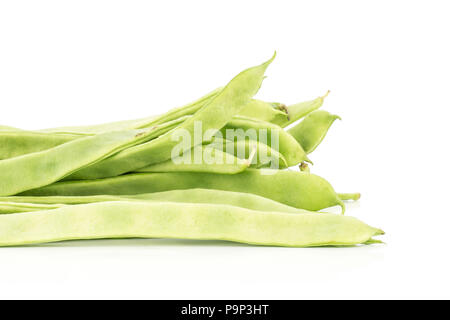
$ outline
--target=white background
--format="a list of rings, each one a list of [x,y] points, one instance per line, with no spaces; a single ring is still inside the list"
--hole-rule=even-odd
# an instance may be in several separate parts
[[[0,124],[30,129],[67,125],[79,125],[142,117],[182,105],[225,83],[241,70],[266,60],[277,50],[278,56],[268,70],[259,98],[290,103],[311,99],[331,90],[323,109],[341,115],[344,121],[335,123],[325,141],[311,156],[315,164],[311,171],[327,178],[341,192],[360,191],[363,196],[359,203],[349,205],[347,213],[386,230],[385,245],[344,248],[295,249],[254,247],[217,242],[146,240],[82,241],[30,247],[0,249],[0,298],[244,298],[287,299],[310,298],[449,298],[449,181],[448,147],[450,112],[450,92],[449,4],[445,1],[89,1],[1,1],[0,6]]]

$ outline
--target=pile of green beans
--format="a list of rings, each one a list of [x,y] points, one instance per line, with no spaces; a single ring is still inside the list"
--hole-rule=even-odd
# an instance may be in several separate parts
[[[167,238],[234,241],[247,244],[291,247],[344,246],[379,243],[374,237],[384,234],[382,230],[370,226],[355,218],[344,215],[346,200],[359,200],[359,193],[337,193],[328,181],[310,172],[310,155],[322,142],[334,121],[340,117],[318,109],[323,105],[326,95],[313,100],[291,105],[254,99],[265,77],[265,71],[276,55],[265,63],[242,71],[227,84],[184,106],[172,109],[160,115],[90,126],[62,127],[31,131],[0,125],[0,246],[15,246],[68,240],[118,238]],[[182,144],[175,138],[187,134],[194,137],[189,144]],[[328,213],[322,210],[339,205],[342,214]],[[195,137],[200,132],[201,140]]]

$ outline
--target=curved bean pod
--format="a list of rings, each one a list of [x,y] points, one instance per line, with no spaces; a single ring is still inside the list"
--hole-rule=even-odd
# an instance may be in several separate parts
[[[349,246],[368,242],[375,236],[383,234],[381,230],[368,226],[356,218],[324,213],[319,214],[313,213],[296,214],[273,212],[263,212],[226,205],[196,204],[161,202],[141,202],[119,201],[70,206],[52,210],[31,213],[19,213],[0,216],[0,246],[11,246],[80,239],[125,238],[166,238],[212,240],[223,240],[258,245],[301,247],[318,246]]]
[[[145,167],[136,171],[137,172],[206,172],[226,174],[235,174],[243,171],[250,167],[252,159],[245,160],[234,157],[233,155],[222,151],[216,148],[207,145],[205,146],[199,146],[195,147],[179,157]]]
[[[278,107],[281,104],[274,103],[270,103],[260,100],[254,99],[248,103],[238,115],[250,118],[256,119],[273,123],[283,123],[289,119],[287,113]]]
[[[206,105],[181,125],[173,131],[147,143],[128,149],[96,165],[87,168],[78,172],[71,176],[71,179],[94,179],[115,176],[142,168],[152,164],[161,162],[171,158],[172,149],[179,143],[173,140],[174,134],[181,133],[187,133],[193,138],[196,123],[202,123],[201,130],[202,134],[216,130],[220,130],[236,114],[246,105],[259,89],[264,78],[265,71],[275,57],[275,54],[270,60],[258,66],[245,70],[232,79],[222,91],[218,94]],[[190,147],[181,151],[187,151],[196,145],[191,143]]]
[[[3,145],[0,149],[0,160],[12,158],[23,155],[46,150],[55,147],[64,143],[92,135],[93,134],[71,133],[47,133],[35,131],[13,130],[9,131],[0,131],[0,145]],[[189,116],[184,116],[171,121],[154,126],[150,129],[152,133],[148,136],[148,140],[151,140],[160,136],[175,128],[189,118]]]
[[[219,91],[218,89],[194,102],[182,107],[173,109],[163,115],[133,120],[128,120],[90,126],[70,127],[64,127],[34,131],[27,131],[10,127],[0,126],[0,155],[0,160],[11,158],[30,153],[46,150],[59,145],[85,136],[107,132],[145,128],[155,127],[162,128],[157,134],[162,135],[173,129],[179,124],[186,120],[214,97]],[[286,119],[286,113],[275,108],[277,104],[264,102],[259,100],[251,100],[245,107],[241,115],[250,116],[254,118],[271,122],[276,121],[276,119]]]
[[[240,139],[236,141],[232,141],[216,137],[209,146],[216,148],[220,150],[231,154],[236,157],[244,160],[249,158],[253,151],[256,150],[255,155],[251,163],[251,167],[257,168],[266,167],[272,167],[277,166],[277,168],[288,168],[287,162],[283,155],[261,142],[254,140]]]
[[[27,154],[41,151],[49,149],[81,137],[78,135],[62,134],[58,135],[27,131],[12,131],[0,131],[0,160],[8,159]]]
[[[3,196],[13,195],[28,190],[48,185],[61,179],[79,169],[102,160],[128,147],[146,140],[151,131],[133,130],[131,131],[120,131],[91,136],[69,142],[48,150],[34,153],[6,160],[0,160],[0,195]]]
[[[25,192],[20,195],[29,196],[86,196],[107,194],[112,195],[132,195],[146,193],[197,188],[212,189],[249,193],[255,194],[297,208],[315,211],[337,205],[341,206],[344,212],[345,206],[332,187],[326,180],[316,175],[302,172],[262,169],[248,169],[245,171],[234,175],[206,173],[189,173],[185,172],[175,173],[146,173],[130,174],[107,179],[84,181],[71,181],[61,182],[45,187]]]
[[[324,99],[329,95],[329,91],[323,96],[310,101],[303,102],[285,107],[284,108],[290,118],[282,123],[279,123],[280,126],[284,128],[293,123],[304,117],[313,111],[317,110],[323,105]]]
[[[288,206],[278,202],[259,196],[247,193],[243,193],[210,189],[189,189],[185,190],[175,190],[144,194],[124,196],[109,196],[105,195],[101,196],[59,197],[20,197],[16,196],[0,198],[0,213],[3,206],[5,214],[13,212],[5,212],[12,207],[18,213],[17,208],[21,208],[25,213],[30,205],[32,209],[39,208],[43,208],[47,204],[49,209],[53,208],[57,208],[63,205],[85,204],[98,202],[117,201],[129,201],[133,200],[144,201],[162,201],[192,203],[206,203],[230,205],[254,210],[265,211],[272,211],[294,213],[303,213],[308,211]],[[23,203],[23,207],[19,206]]]
[[[331,114],[328,112],[323,110],[319,110],[313,112],[308,115],[297,125],[288,130],[288,133],[292,135],[299,143],[303,148],[307,154],[313,152],[322,141],[325,137],[329,129],[336,119],[341,119],[339,116]]]
[[[305,152],[299,143],[289,134],[280,127],[271,123],[263,121],[240,116],[235,116],[221,131],[222,135],[227,139],[229,139],[228,129],[232,134],[240,135],[240,130],[245,136],[247,132],[255,132],[257,141],[267,144],[268,146],[282,154],[287,163],[288,167],[297,165],[304,161],[311,162],[308,158]],[[272,135],[274,138],[278,137],[278,146],[272,146]]]

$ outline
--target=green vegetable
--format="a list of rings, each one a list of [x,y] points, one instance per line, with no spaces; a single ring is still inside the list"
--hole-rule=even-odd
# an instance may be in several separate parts
[[[24,191],[48,185],[61,179],[80,169],[89,165],[100,161],[128,147],[146,140],[151,133],[150,129],[146,131],[140,130],[132,130],[130,131],[118,131],[101,134],[94,136],[90,136],[72,141],[51,149],[14,158],[0,161],[0,196],[14,195]]]
[[[0,160],[12,158],[33,153],[47,150],[73,140],[93,136],[93,134],[71,133],[46,133],[33,131],[15,130],[8,131],[0,131],[0,145],[2,146],[0,149]],[[189,118],[187,115],[152,127],[147,130],[151,130],[151,134],[149,135],[147,140],[151,140],[160,136],[175,128]],[[111,130],[115,132],[119,130]]]
[[[5,202],[0,202],[0,214],[10,214],[15,213],[30,212],[47,210],[56,209],[61,207],[64,205],[58,204],[45,204],[25,203]]]
[[[71,179],[95,179],[115,176],[140,169],[152,164],[164,161],[170,159],[172,155],[172,149],[179,143],[172,138],[179,133],[187,133],[192,137],[194,136],[195,126],[196,122],[202,124],[201,133],[212,132],[211,136],[215,131],[219,130],[250,101],[252,97],[259,89],[264,78],[264,72],[276,56],[274,55],[270,60],[258,66],[245,70],[232,79],[224,89],[207,104],[194,115],[173,131],[147,143],[126,150],[102,162],[75,173],[71,176]],[[188,150],[192,147],[196,146],[195,142],[188,147],[180,151],[184,152]]]
[[[245,209],[228,205],[175,203],[171,202],[156,202],[118,201],[96,203],[84,205],[65,206],[54,210],[4,215],[0,215],[0,246],[11,246],[67,240],[86,239],[119,238],[174,238],[208,240],[224,240],[259,245],[300,247],[317,246],[346,246],[370,242],[373,236],[384,234],[381,230],[371,227],[352,217],[324,213],[320,214],[312,213],[295,214],[278,212],[264,212]]]
[[[282,108],[287,112],[288,116],[288,120],[277,124],[282,127],[286,127],[304,117],[315,110],[319,109],[323,105],[324,99],[329,95],[329,91],[323,96],[310,101],[303,102],[285,107]]]
[[[238,139],[234,141],[219,138],[215,138],[209,146],[216,148],[224,152],[230,153],[236,157],[246,160],[250,158],[254,152],[254,157],[252,157],[251,166],[255,168],[267,167],[278,168],[287,168],[288,166],[286,159],[279,152],[265,144],[256,140],[245,139],[242,137],[238,137]],[[256,150],[256,152],[252,151]]]
[[[254,99],[244,107],[238,115],[244,117],[251,118],[264,121],[274,123],[274,124],[283,123],[288,120],[288,115],[284,110],[279,108],[280,104],[274,103],[270,103],[260,100]]]
[[[40,210],[55,208],[65,205],[82,204],[113,201],[130,201],[134,200],[141,201],[155,201],[193,203],[206,203],[230,205],[254,210],[265,211],[273,211],[293,213],[302,213],[306,212],[305,210],[294,208],[263,197],[247,193],[234,192],[218,190],[200,189],[188,189],[186,190],[174,190],[162,192],[123,196],[110,196],[112,195],[67,197],[62,196],[50,197],[22,197],[16,196],[0,198],[0,210],[5,213],[35,211],[36,207]]]
[[[3,160],[20,156],[31,153],[38,152],[52,148],[75,139],[80,138],[80,135],[63,134],[59,135],[36,132],[13,130],[8,131],[0,131],[0,160]]]
[[[222,136],[229,140],[228,129],[239,137],[246,137],[246,132],[255,133],[257,137],[249,138],[266,144],[273,149],[277,150],[282,155],[288,166],[294,166],[304,161],[310,162],[305,152],[299,143],[289,134],[280,127],[271,123],[244,117],[234,117],[221,131]],[[272,138],[274,135],[277,146],[272,146]]]
[[[341,206],[344,212],[345,206],[332,187],[326,180],[316,175],[302,172],[262,169],[247,169],[246,171],[236,174],[193,173],[185,172],[130,174],[112,178],[95,180],[69,181],[56,183],[51,185],[23,193],[24,196],[70,196],[113,195],[131,195],[172,190],[200,188],[250,193],[265,197],[296,208],[315,211],[337,205]]]
[[[244,160],[237,158],[230,154],[207,145],[208,146],[198,146],[193,148],[181,156],[159,163],[154,164],[143,168],[136,172],[208,172],[226,174],[235,174],[243,171],[250,167],[253,157],[247,160]]]
[[[356,201],[360,199],[361,195],[360,193],[338,193],[339,198],[342,200],[352,200]]]
[[[11,246],[80,239],[123,238],[166,238],[223,240],[258,245],[298,247],[325,246],[345,246],[382,243],[372,237],[384,234],[380,229],[373,228],[352,217],[322,212],[326,207],[339,206],[345,211],[345,200],[359,200],[360,193],[336,193],[328,181],[310,172],[307,162],[311,163],[307,155],[315,150],[324,138],[333,122],[340,117],[319,110],[326,96],[310,101],[288,106],[280,103],[269,103],[253,98],[261,86],[266,69],[274,59],[275,54],[269,61],[241,72],[226,85],[186,105],[156,116],[87,126],[60,127],[35,131],[28,131],[0,125],[0,246]],[[290,170],[295,165],[300,171]]]
[[[332,124],[336,119],[340,119],[340,117],[336,115],[333,115],[326,111],[322,110],[318,110],[311,113],[304,118],[299,124],[288,130],[288,133],[292,135],[298,142],[303,148],[307,154],[312,153],[323,140]]]

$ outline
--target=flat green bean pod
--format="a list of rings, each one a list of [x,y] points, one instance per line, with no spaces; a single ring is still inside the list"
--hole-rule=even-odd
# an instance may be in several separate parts
[[[172,149],[180,143],[173,138],[179,134],[184,137],[187,133],[190,137],[194,137],[194,132],[196,128],[196,124],[201,124],[201,134],[208,133],[219,130],[229,122],[233,116],[237,114],[251,99],[259,89],[264,78],[265,71],[275,57],[275,54],[270,60],[260,65],[243,71],[230,81],[225,88],[200,110],[176,129],[149,142],[126,150],[98,164],[89,167],[76,173],[69,178],[74,179],[95,179],[115,176],[140,169],[152,164],[162,162],[172,158]],[[181,151],[182,152],[186,151],[196,146],[195,141]]]
[[[48,197],[22,197],[16,196],[0,198],[0,212],[3,207],[3,213],[28,212],[27,208],[31,208],[33,212],[38,208],[57,208],[63,205],[86,204],[91,203],[113,201],[130,201],[134,200],[141,201],[161,201],[191,203],[206,203],[230,205],[254,210],[265,211],[272,211],[294,213],[303,213],[308,211],[288,206],[278,202],[259,196],[247,193],[234,192],[210,189],[189,189],[185,190],[174,190],[162,192],[123,196],[110,196],[106,195],[94,196],[70,196],[66,197],[62,196]]]
[[[209,146],[210,146],[231,154],[236,157],[244,160],[249,159],[253,152],[255,154],[251,162],[251,167],[256,168],[266,167],[281,168],[287,168],[288,166],[286,160],[282,154],[263,143],[256,140],[240,139],[234,141],[218,138],[216,137]],[[256,153],[252,151],[256,149]]]
[[[319,109],[323,105],[324,99],[329,95],[329,91],[323,96],[310,101],[303,102],[285,107],[282,108],[287,112],[289,118],[288,120],[277,124],[284,128],[293,123],[304,117],[313,111]]]
[[[238,115],[246,117],[260,120],[273,123],[283,123],[288,120],[288,115],[284,110],[279,108],[280,104],[276,103],[270,103],[260,100],[254,99],[244,107]]]
[[[38,132],[47,133],[87,134],[98,134],[112,131],[116,131],[147,128],[167,122],[175,120],[178,118],[193,115],[212,100],[224,88],[218,88],[199,99],[184,106],[172,109],[161,115],[136,119],[117,121],[108,123],[86,126],[76,126],[52,128],[39,130]],[[270,122],[279,122],[283,123],[287,118],[287,113],[279,108],[280,103],[270,103],[256,99],[252,99],[239,114],[240,115]],[[5,130],[21,130],[8,126],[0,126],[0,131]]]
[[[163,115],[133,120],[128,120],[90,126],[70,127],[63,127],[50,129],[46,129],[39,131],[27,131],[5,126],[0,126],[0,155],[0,160],[7,159],[30,153],[46,150],[66,142],[74,140],[85,136],[107,132],[145,128],[159,128],[158,134],[162,135],[173,129],[187,119],[217,95],[219,89],[216,90],[196,101],[182,107],[173,109]],[[276,121],[276,119],[285,119],[287,116],[285,112],[279,110],[275,107],[277,103],[269,103],[259,100],[252,100],[245,106],[244,111],[240,114],[267,121]]]
[[[168,173],[146,173],[130,174],[112,178],[88,181],[84,180],[59,182],[45,187],[25,192],[22,196],[70,196],[113,195],[132,195],[146,193],[197,188],[212,189],[255,194],[297,208],[315,211],[338,205],[345,211],[345,206],[332,187],[326,180],[316,175],[303,172],[262,169],[248,169],[243,172],[231,175],[227,174],[201,173],[176,172]]]
[[[243,171],[250,167],[252,159],[240,159],[230,154],[208,145],[201,145],[193,148],[181,156],[159,163],[148,166],[138,170],[135,172],[206,172],[226,174],[235,174]]]
[[[37,132],[11,130],[9,131],[0,131],[0,160],[8,159],[27,154],[42,151],[52,148],[72,140],[80,138],[80,135],[62,134],[57,135]]]
[[[0,160],[12,158],[36,152],[47,150],[67,142],[93,135],[94,134],[70,133],[58,133],[18,130],[11,130],[9,131],[0,131],[0,145],[2,146],[0,149]],[[152,133],[148,136],[148,140],[154,139],[172,130],[189,118],[189,116],[184,116],[168,122],[156,125],[149,129]],[[115,132],[119,130],[111,130]]]
[[[57,181],[77,170],[86,166],[102,160],[126,148],[138,143],[145,141],[148,137],[150,130],[145,131],[141,130],[133,130],[131,131],[119,131],[91,136],[71,141],[51,149],[5,160],[0,160],[0,195],[3,196],[13,195],[28,190],[48,185]]]
[[[288,167],[297,165],[304,161],[311,162],[308,158],[305,152],[299,143],[289,134],[280,127],[272,123],[240,116],[236,116],[221,130],[221,134],[227,139],[230,139],[228,135],[233,134],[238,137],[241,136],[246,137],[251,135],[248,133],[255,133],[257,137],[249,138],[266,144],[280,153],[286,161]],[[272,136],[276,141],[277,145],[272,145]]]
[[[307,154],[313,152],[321,142],[322,142],[331,126],[336,119],[341,119],[339,116],[331,114],[329,112],[322,110],[318,110],[313,112],[312,112],[303,119],[300,123],[288,130],[288,133],[296,139],[303,148]]]
[[[297,214],[274,212],[264,212],[236,207],[228,205],[178,203],[170,202],[156,202],[118,201],[69,206],[47,211],[0,215],[0,246],[14,246],[67,240],[117,238],[166,238],[212,240],[223,240],[258,245],[298,247],[321,246],[348,246],[366,243],[371,243],[372,237],[383,234],[382,230],[371,227],[352,217],[322,213],[311,213]]]

